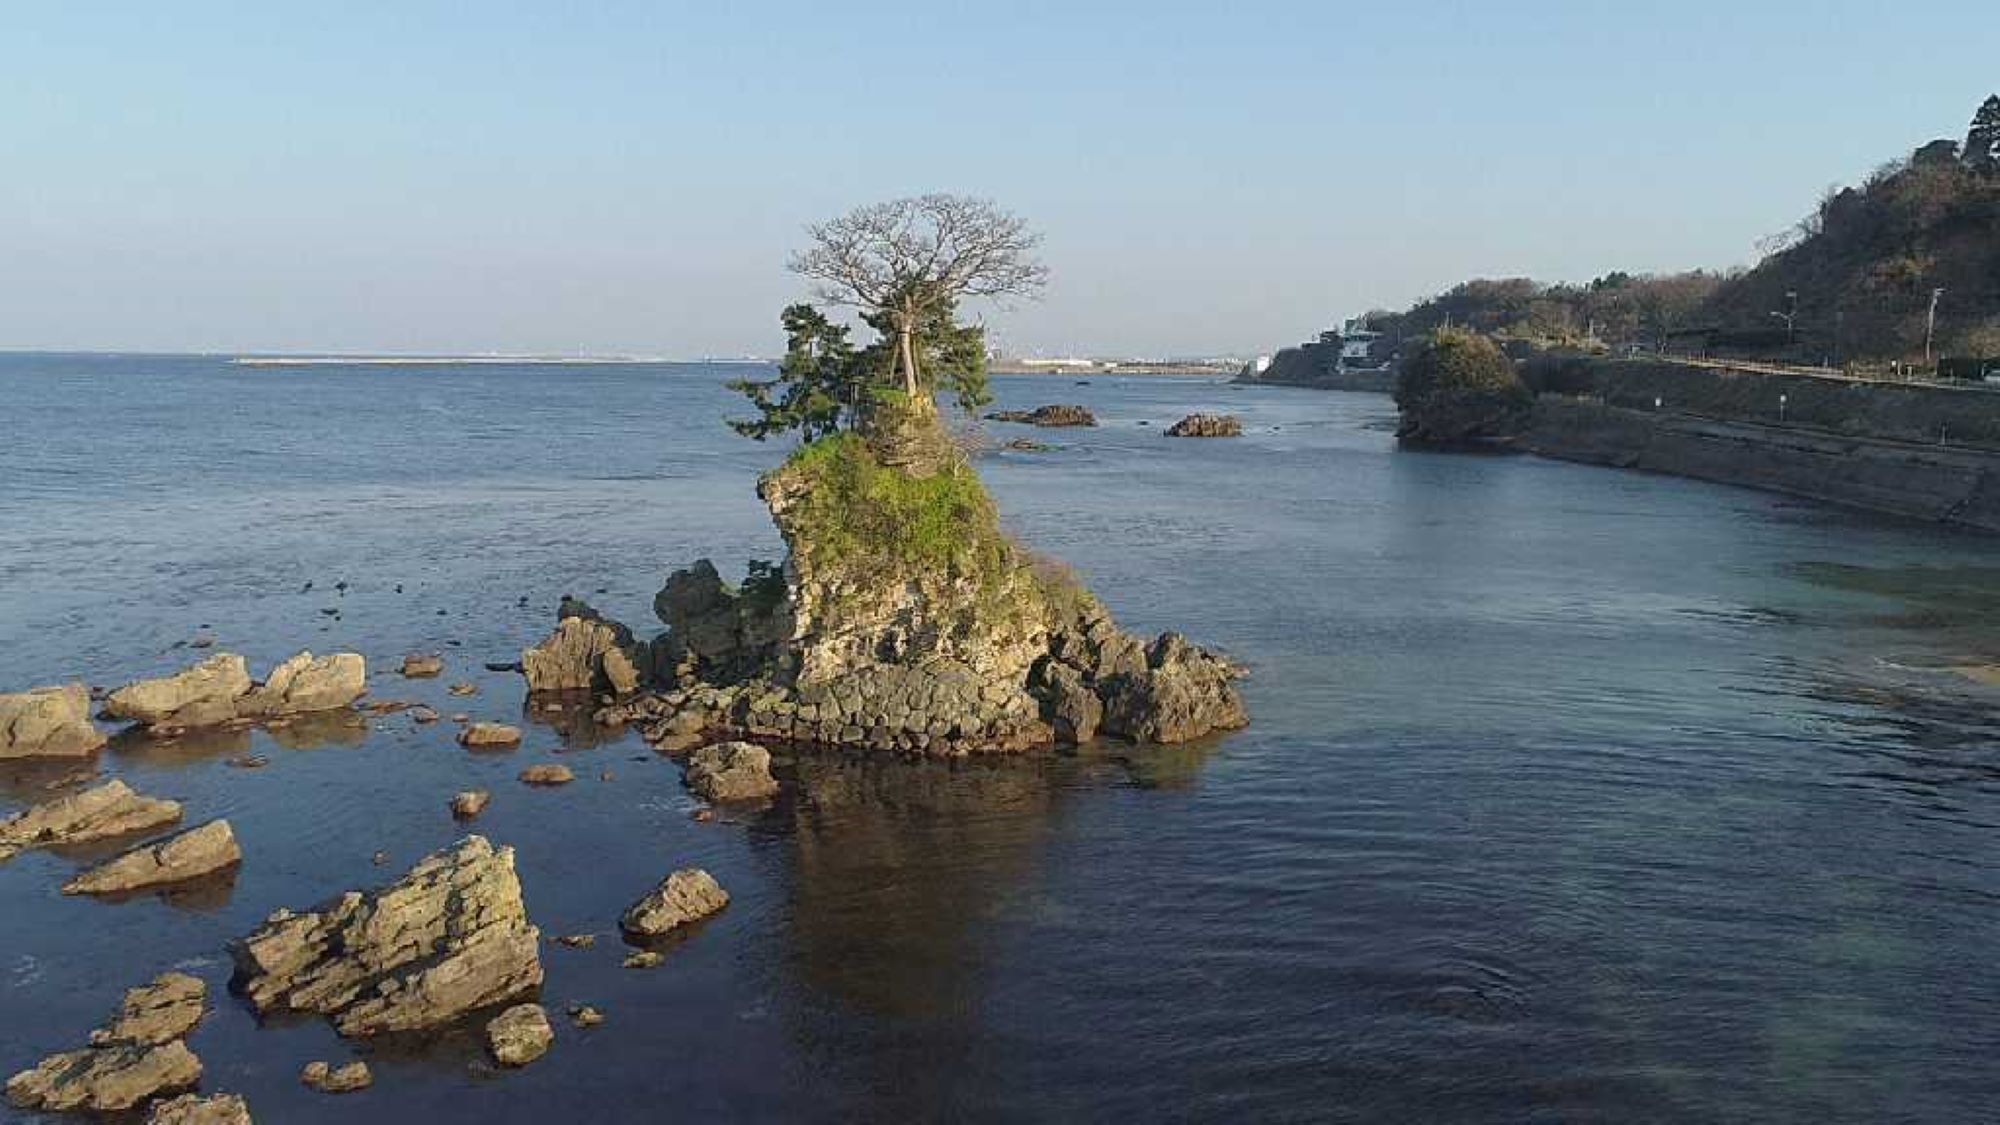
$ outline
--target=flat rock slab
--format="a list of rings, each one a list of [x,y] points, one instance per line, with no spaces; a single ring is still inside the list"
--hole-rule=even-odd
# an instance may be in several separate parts
[[[78,756],[89,754],[107,741],[90,720],[90,690],[80,682],[67,685],[36,688],[25,692],[0,694],[0,759],[37,756]]]
[[[120,1011],[107,1026],[92,1033],[91,1046],[50,1056],[34,1068],[14,1075],[6,1085],[7,1099],[17,1107],[40,1110],[113,1112],[128,1109],[154,1096],[192,1088],[203,1073],[199,1060],[180,1040],[201,1020],[207,988],[199,979],[171,972],[125,994]]]
[[[525,1066],[544,1055],[554,1040],[554,1032],[545,1010],[539,1004],[527,1003],[506,1009],[487,1024],[485,1029],[489,1051],[499,1065],[511,1067]]]
[[[527,785],[546,787],[565,785],[575,780],[574,772],[568,767],[560,764],[544,764],[528,767],[519,774],[519,780]]]
[[[0,861],[29,848],[92,841],[159,829],[179,822],[183,809],[177,802],[143,796],[117,778],[74,794],[38,805],[0,821]]]
[[[658,937],[720,911],[729,901],[729,895],[708,872],[698,868],[686,868],[674,872],[657,887],[632,905],[621,918],[621,928],[628,936],[644,938]]]
[[[62,888],[64,894],[114,894],[187,881],[219,872],[239,864],[243,856],[227,820],[217,819],[154,844],[140,846],[79,874]]]
[[[202,980],[183,973],[171,972],[162,975],[149,984],[126,992],[119,1013],[108,1026],[92,1033],[91,1041],[94,1046],[110,1046],[122,1044],[157,1045],[185,1037],[197,1026],[204,1014],[207,988]]]
[[[341,1034],[352,1037],[435,1028],[474,1010],[514,998],[542,983],[538,930],[528,922],[511,848],[498,848],[476,834],[427,857],[396,883],[372,892],[351,891],[311,912],[277,911],[255,932],[232,944],[236,987],[260,1013],[293,1011],[326,1014]]]
[[[113,1112],[128,1109],[160,1093],[182,1091],[198,1084],[202,1071],[200,1060],[179,1040],[156,1046],[130,1044],[104,1048],[87,1048],[51,1056],[32,1070],[17,1074],[7,1082],[7,1097],[17,1107],[40,1110]]]
[[[187,1094],[172,1099],[155,1103],[147,1119],[147,1125],[254,1125],[247,1102],[240,1095],[220,1094],[204,1097],[194,1094]]]

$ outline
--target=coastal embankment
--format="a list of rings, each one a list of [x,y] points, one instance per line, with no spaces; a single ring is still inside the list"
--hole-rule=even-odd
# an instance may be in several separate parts
[[[1344,370],[1338,366],[1338,349],[1316,344],[1282,349],[1272,356],[1268,367],[1262,373],[1248,367],[1237,375],[1236,382],[1251,384],[1267,384],[1377,393],[1393,393],[1396,375],[1392,369],[1362,370]]]
[[[1645,470],[1784,493],[1849,507],[2000,532],[2000,454],[1990,451],[1850,436],[1807,428],[1711,419],[1662,411],[1643,411],[1587,400],[1545,396],[1537,401],[1529,428],[1516,440],[1519,448],[1545,456],[1586,463]]]
[[[1990,530],[2000,530],[2000,394],[1981,386],[1896,382],[1701,361],[1545,357],[1531,364],[1530,381],[1544,388],[1516,445],[1544,456],[1660,472],[1785,493],[1850,507]]]

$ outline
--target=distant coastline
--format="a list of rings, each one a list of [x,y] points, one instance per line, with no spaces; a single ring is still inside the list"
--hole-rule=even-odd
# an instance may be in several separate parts
[[[757,357],[709,358],[690,360],[651,356],[508,356],[486,355],[467,356],[282,355],[278,356],[235,356],[228,361],[235,365],[260,367],[341,366],[408,366],[527,365],[572,366],[681,363],[746,364],[763,365],[771,362]]]

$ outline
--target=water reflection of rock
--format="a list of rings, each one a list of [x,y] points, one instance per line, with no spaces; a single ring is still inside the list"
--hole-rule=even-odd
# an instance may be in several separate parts
[[[348,709],[302,715],[260,728],[244,725],[194,731],[172,738],[154,738],[137,729],[122,732],[110,741],[111,752],[131,763],[166,768],[184,768],[246,755],[251,751],[256,731],[261,728],[276,745],[289,750],[309,751],[333,747],[359,746],[368,738],[371,728],[367,717]]]
[[[521,715],[524,722],[550,729],[561,738],[564,750],[584,750],[594,748],[623,736],[623,728],[601,726],[592,718],[597,705],[590,692],[545,692],[529,694],[523,701]]]
[[[1052,772],[1062,767],[1060,760],[1042,757],[957,763],[807,754],[795,759],[786,775],[796,786],[785,809],[796,856],[789,931],[803,983],[876,1015],[922,1019],[964,1010],[981,992],[985,933],[1037,880],[1040,852],[1057,800]]]
[[[1136,783],[1144,788],[1192,786],[1218,739],[1205,739],[1174,747],[1087,749],[1077,755],[943,761],[805,753],[791,759],[780,775],[791,784],[779,812],[796,856],[789,929],[804,983],[879,1016],[924,1019],[965,1012],[985,987],[986,935],[1005,920],[1030,910],[1042,878],[1043,846],[1067,796],[1098,786]]]

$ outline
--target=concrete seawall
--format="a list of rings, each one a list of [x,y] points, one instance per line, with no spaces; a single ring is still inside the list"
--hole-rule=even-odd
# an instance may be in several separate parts
[[[1602,403],[1545,396],[1537,402],[1530,427],[1515,441],[1518,448],[1546,456],[1579,462],[1645,470],[1784,493],[1843,506],[2000,532],[2000,453],[1871,438],[1623,408]]]

